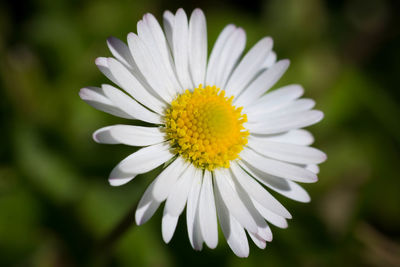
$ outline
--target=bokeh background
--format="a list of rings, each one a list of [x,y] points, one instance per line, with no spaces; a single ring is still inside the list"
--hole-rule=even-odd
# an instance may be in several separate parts
[[[142,1],[15,0],[0,2],[0,147],[0,266],[287,266],[400,266],[400,109],[399,105],[400,41],[400,15],[399,1],[371,0],[330,1],[314,0],[305,1],[291,0],[248,0],[187,2],[154,0]],[[107,178],[112,167],[132,151],[131,147],[96,144],[91,138],[92,132],[101,126],[127,122],[95,110],[79,99],[78,92],[81,87],[108,82],[93,63],[97,56],[110,56],[105,41],[110,34],[126,41],[126,34],[136,30],[136,23],[144,13],[151,12],[160,20],[164,9],[175,10],[183,6],[189,14],[195,7],[202,7],[207,17],[210,50],[221,29],[230,22],[246,29],[248,40],[247,49],[265,35],[273,36],[278,58],[291,58],[292,65],[279,84],[300,83],[306,90],[305,96],[316,99],[318,108],[325,112],[325,120],[309,129],[317,136],[315,146],[328,153],[328,161],[322,165],[318,183],[305,185],[313,200],[308,205],[278,197],[294,216],[286,230],[273,227],[274,241],[261,251],[252,244],[249,259],[239,259],[232,253],[221,235],[218,249],[196,252],[191,249],[187,236],[184,215],[180,220],[175,236],[169,245],[164,244],[161,235],[161,211],[142,227],[132,226],[112,245],[103,250],[99,244],[134,205],[158,170],[140,177],[124,186],[115,188],[108,185]],[[129,215],[133,224],[133,212]]]

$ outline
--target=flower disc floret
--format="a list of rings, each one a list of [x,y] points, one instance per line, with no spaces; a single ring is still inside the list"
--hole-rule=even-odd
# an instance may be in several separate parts
[[[246,114],[241,113],[243,107],[235,107],[232,103],[233,97],[229,98],[225,96],[225,91],[213,86],[208,86],[204,87],[200,86],[192,91],[187,90],[182,94],[177,96],[172,102],[165,114],[166,134],[175,152],[179,154],[197,167],[202,169],[213,170],[217,168],[228,168],[232,160],[238,159],[239,154],[247,143],[249,132],[243,125],[247,120]]]

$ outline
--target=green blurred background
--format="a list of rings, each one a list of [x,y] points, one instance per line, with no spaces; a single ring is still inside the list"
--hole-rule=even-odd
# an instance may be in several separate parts
[[[187,2],[154,0],[137,2],[123,0],[113,1],[41,0],[14,1],[0,2],[0,120],[2,141],[0,147],[0,266],[253,266],[400,266],[400,111],[399,104],[400,42],[399,1],[359,0],[344,1],[252,0]],[[132,151],[131,147],[96,144],[91,138],[92,132],[101,126],[128,122],[91,108],[77,97],[80,87],[108,82],[93,63],[97,56],[110,56],[105,41],[110,34],[126,41],[126,34],[136,30],[136,23],[144,13],[151,12],[160,20],[165,9],[175,10],[182,6],[189,12],[200,6],[207,16],[210,49],[224,25],[231,23],[244,27],[248,35],[247,49],[265,35],[273,36],[278,58],[290,58],[292,65],[279,84],[300,83],[306,90],[305,96],[316,99],[318,109],[325,111],[325,120],[309,129],[317,136],[315,146],[328,153],[328,161],[322,165],[318,183],[305,185],[312,198],[311,204],[302,204],[277,196],[291,212],[294,218],[286,230],[273,227],[274,239],[263,251],[251,244],[249,259],[239,259],[232,253],[221,234],[218,247],[214,251],[206,248],[200,253],[192,250],[187,237],[184,215],[180,220],[175,236],[168,246],[161,239],[161,211],[145,225],[131,227],[113,246],[101,251],[97,245],[136,203],[158,170],[138,178],[124,186],[115,188],[108,185],[107,178],[112,167]]]

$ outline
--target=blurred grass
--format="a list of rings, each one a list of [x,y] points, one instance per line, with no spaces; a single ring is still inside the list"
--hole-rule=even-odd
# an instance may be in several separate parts
[[[109,266],[203,266],[209,264],[221,266],[338,266],[400,266],[400,193],[398,165],[400,161],[400,122],[398,75],[400,69],[399,6],[398,2],[373,0],[329,1],[314,0],[308,1],[206,1],[202,3],[171,1],[67,1],[31,0],[0,3],[0,113],[2,141],[0,152],[0,266],[74,266],[79,265]],[[93,109],[78,98],[78,88],[107,82],[93,63],[97,56],[110,55],[104,42],[110,34],[124,40],[128,32],[135,31],[136,23],[144,13],[151,12],[160,19],[164,9],[175,10],[182,5],[189,12],[198,5],[206,12],[210,49],[221,29],[230,22],[241,26],[247,31],[248,47],[265,35],[272,35],[279,58],[290,58],[292,65],[279,84],[300,83],[306,88],[305,96],[316,99],[318,109],[325,111],[325,119],[319,124],[310,128],[317,138],[315,146],[327,152],[329,159],[322,165],[319,183],[304,186],[312,196],[312,203],[305,205],[277,196],[291,211],[294,218],[286,230],[273,228],[274,240],[264,251],[252,245],[249,259],[239,259],[230,251],[222,237],[216,250],[205,249],[200,253],[192,250],[187,239],[184,216],[180,220],[176,235],[168,246],[162,242],[160,230],[160,212],[145,225],[131,228],[108,254],[94,260],[92,251],[97,241],[102,239],[141,196],[155,173],[144,174],[125,186],[116,188],[110,187],[106,179],[113,166],[132,151],[130,147],[98,145],[91,140],[91,133],[99,127],[124,121]]]

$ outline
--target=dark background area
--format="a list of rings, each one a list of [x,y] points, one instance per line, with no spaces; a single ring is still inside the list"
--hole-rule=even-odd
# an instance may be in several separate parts
[[[107,1],[29,0],[0,2],[0,133],[2,140],[0,147],[0,266],[257,266],[400,266],[400,111],[399,102],[400,44],[399,1],[372,0],[328,1],[317,0],[227,1],[128,1],[124,0]],[[140,198],[147,186],[159,170],[141,176],[124,186],[115,188],[108,185],[107,178],[113,166],[133,151],[131,147],[100,145],[91,140],[92,132],[105,125],[129,122],[95,110],[79,99],[78,92],[81,87],[109,83],[93,63],[97,56],[110,56],[105,41],[110,34],[125,41],[127,33],[136,31],[136,22],[148,11],[161,20],[164,9],[174,11],[183,6],[188,14],[196,7],[202,8],[208,18],[209,52],[219,33],[226,24],[233,23],[244,28],[247,34],[247,49],[265,35],[274,37],[274,47],[279,59],[290,58],[291,66],[277,86],[298,82],[305,87],[305,96],[316,99],[318,109],[325,112],[325,120],[310,129],[316,136],[315,146],[328,153],[328,161],[322,165],[318,183],[304,185],[312,197],[312,203],[304,204],[276,196],[291,212],[294,218],[289,223],[289,228],[284,230],[273,227],[274,241],[261,251],[252,244],[249,259],[239,259],[232,253],[221,234],[218,249],[196,252],[191,249],[186,233],[185,216],[181,217],[175,236],[169,245],[164,244],[161,235],[161,211],[142,227],[133,226],[111,247],[102,250],[99,244]]]

